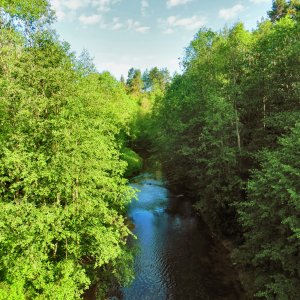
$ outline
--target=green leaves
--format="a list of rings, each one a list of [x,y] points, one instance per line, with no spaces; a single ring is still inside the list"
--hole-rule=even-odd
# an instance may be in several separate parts
[[[257,296],[266,299],[296,299],[299,294],[299,228],[300,224],[299,205],[300,201],[299,128],[298,122],[300,109],[299,94],[299,55],[300,51],[299,38],[298,1],[274,1],[273,10],[269,13],[273,21],[265,20],[258,24],[258,28],[250,32],[240,23],[219,32],[201,28],[187,49],[183,61],[184,71],[182,75],[175,76],[165,95],[154,106],[154,122],[158,130],[154,144],[157,148],[167,176],[172,183],[183,188],[198,200],[195,205],[214,232],[241,244],[236,257],[255,280],[247,286],[251,297]]]
[[[50,4],[48,0],[0,0],[0,7],[4,9],[5,15],[3,13],[0,17],[0,25],[5,19],[4,23],[12,25],[16,25],[16,29],[17,28],[23,27],[19,25],[21,24],[29,31],[35,31],[36,27],[40,27],[52,21],[54,12],[50,8]]]
[[[243,252],[247,251],[252,257],[252,262],[256,276],[265,278],[263,282],[257,281],[256,288],[258,292],[258,296],[268,298],[275,294],[277,299],[293,299],[294,296],[299,293],[299,272],[300,261],[297,254],[300,243],[299,235],[300,225],[300,211],[299,203],[300,187],[299,182],[300,178],[299,151],[299,145],[300,127],[298,124],[290,135],[280,140],[280,148],[272,152],[265,152],[260,155],[261,163],[261,170],[254,171],[247,190],[251,205],[241,204],[239,208],[240,220],[246,231],[245,235],[246,239],[245,246],[240,250]],[[265,268],[268,264],[273,267],[268,271]],[[286,284],[293,281],[293,285]]]
[[[127,237],[131,234],[125,222],[125,210],[134,193],[124,177],[128,165],[121,157],[121,150],[130,132],[129,124],[136,110],[136,105],[127,94],[123,86],[107,73],[97,74],[89,64],[88,58],[82,57],[78,63],[67,46],[59,41],[55,35],[49,31],[30,32],[30,44],[25,43],[12,29],[8,30],[4,29],[0,34],[0,40],[5,45],[0,60],[0,95],[1,99],[0,116],[1,120],[0,155],[0,299],[79,299],[90,284],[106,286],[127,283],[132,277],[132,255],[126,246]],[[28,6],[18,3],[20,12]],[[33,4],[31,13],[37,13]],[[14,10],[13,5],[6,9]],[[110,270],[109,277],[106,270]]]

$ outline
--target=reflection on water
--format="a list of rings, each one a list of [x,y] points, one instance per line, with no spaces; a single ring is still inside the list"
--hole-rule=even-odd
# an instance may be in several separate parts
[[[129,210],[129,216],[135,225],[134,233],[139,238],[135,241],[140,249],[135,260],[135,266],[136,278],[130,287],[123,289],[123,299],[128,300],[192,299],[244,299],[235,273],[231,267],[222,247],[210,237],[207,227],[197,217],[193,215],[190,203],[182,197],[172,197],[164,185],[163,181],[158,179],[153,174],[145,173],[133,179],[132,186],[140,190],[138,194],[138,201],[133,201]]]

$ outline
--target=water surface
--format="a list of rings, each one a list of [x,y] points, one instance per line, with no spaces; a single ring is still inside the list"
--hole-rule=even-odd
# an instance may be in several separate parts
[[[131,203],[129,210],[129,216],[135,225],[134,233],[138,238],[135,242],[139,250],[135,260],[135,269],[136,277],[131,286],[123,289],[123,300],[135,300],[192,299],[207,299],[220,300],[227,299],[232,300],[244,298],[236,273],[231,265],[226,251],[221,243],[212,238],[207,227],[193,211],[189,200],[182,195],[171,195],[161,178],[154,173],[144,173],[132,180],[132,186],[138,189],[138,200]]]

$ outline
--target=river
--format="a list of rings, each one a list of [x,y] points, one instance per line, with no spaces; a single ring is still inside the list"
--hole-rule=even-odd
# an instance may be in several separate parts
[[[123,300],[161,300],[168,299],[181,300],[208,299],[217,300],[221,299],[236,300],[245,299],[238,277],[230,262],[228,253],[221,243],[212,237],[206,225],[193,211],[191,202],[182,195],[172,195],[158,172],[146,172],[132,179],[131,185],[138,190],[138,200],[131,203],[128,214],[135,226],[134,233],[137,237],[136,245],[139,249],[135,259],[135,271],[136,277],[132,285],[122,290]]]

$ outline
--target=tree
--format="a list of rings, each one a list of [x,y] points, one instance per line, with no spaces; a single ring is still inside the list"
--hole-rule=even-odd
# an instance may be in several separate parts
[[[299,89],[299,23],[297,17],[291,9],[297,3],[292,1],[287,4],[286,11],[281,10],[278,2],[277,12],[278,20],[272,22],[268,20],[261,22],[256,30],[249,32],[239,23],[218,33],[204,28],[199,31],[187,49],[183,62],[184,71],[182,75],[175,76],[164,97],[158,100],[154,107],[155,125],[159,128],[154,140],[166,173],[169,180],[197,198],[196,207],[214,232],[222,236],[231,236],[236,243],[244,244],[239,250],[241,263],[247,270],[251,265],[254,278],[257,278],[253,294],[250,286],[250,298],[254,293],[263,298],[294,299],[299,292],[298,256],[294,253],[299,252],[299,241],[297,236],[299,219],[297,210],[285,203],[289,193],[296,199],[300,194],[296,182],[300,167],[296,164],[297,142],[298,127],[291,137],[282,139],[294,128],[300,116]],[[292,218],[296,229],[287,228],[284,219],[278,216],[284,208],[287,219]],[[288,150],[282,165],[278,165],[278,157]],[[298,174],[289,185],[288,179],[294,172]],[[289,150],[285,149],[286,141],[292,144]],[[250,170],[256,170],[249,182]],[[283,168],[279,174],[275,174],[277,167]],[[266,190],[275,188],[274,195]],[[274,166],[269,165],[275,155]],[[277,241],[273,243],[272,231]],[[289,166],[288,156],[293,160]],[[243,187],[248,184],[247,190]]]
[[[125,85],[125,80],[124,75],[121,75],[120,80],[121,83]]]
[[[286,0],[275,0],[273,1],[272,10],[268,12],[268,14],[271,20],[274,22],[278,20],[284,16],[286,15],[287,11],[288,4]]]
[[[166,68],[161,70],[156,67],[155,67],[150,70],[151,71],[146,70],[143,74],[142,78],[144,83],[144,90],[148,91],[152,91],[156,90],[165,91],[171,79],[169,72]]]
[[[30,0],[26,1],[14,0],[1,0],[0,2],[0,6],[13,18],[17,17],[18,18],[31,22],[37,21],[43,17],[47,17],[51,16],[52,11],[50,9],[50,5],[48,0]]]
[[[90,56],[89,52],[85,49],[84,49],[76,60],[75,59],[76,71],[79,73],[83,76],[86,76],[90,74],[95,73],[97,72],[96,68],[93,62],[93,58]]]
[[[126,245],[127,238],[130,234],[125,218],[125,208],[134,194],[124,177],[128,165],[122,158],[122,149],[130,132],[129,125],[132,121],[135,105],[118,81],[107,73],[99,74],[95,73],[90,58],[85,55],[77,60],[67,44],[59,41],[56,34],[49,30],[30,31],[30,44],[22,31],[18,31],[7,23],[0,31],[1,57],[0,62],[0,110],[1,122],[6,125],[0,127],[0,209],[2,213],[0,219],[0,299],[80,299],[84,291],[91,285],[97,285],[99,289],[99,297],[103,298],[110,285],[124,285],[132,279],[132,256]],[[22,3],[19,4],[18,10],[22,11]]]
[[[248,199],[239,203],[239,219],[244,229],[245,243],[240,249],[240,258],[245,267],[252,268],[255,275],[255,282],[254,287],[257,296],[266,299],[296,299],[300,292],[300,261],[299,257],[300,241],[300,188],[299,184],[300,174],[299,153],[300,145],[300,125],[298,124],[290,134],[280,139],[280,146],[277,150],[261,152],[258,157],[261,163],[261,168],[253,172],[247,187]]]
[[[298,0],[292,0],[288,1],[284,0],[273,0],[272,10],[268,12],[268,14],[272,22],[278,21],[279,20],[283,17],[287,15],[291,16],[296,17],[300,10],[300,1]]]
[[[126,82],[128,91],[131,94],[136,96],[140,94],[143,88],[143,83],[142,78],[141,71],[137,69],[131,68],[128,72],[128,78]]]

